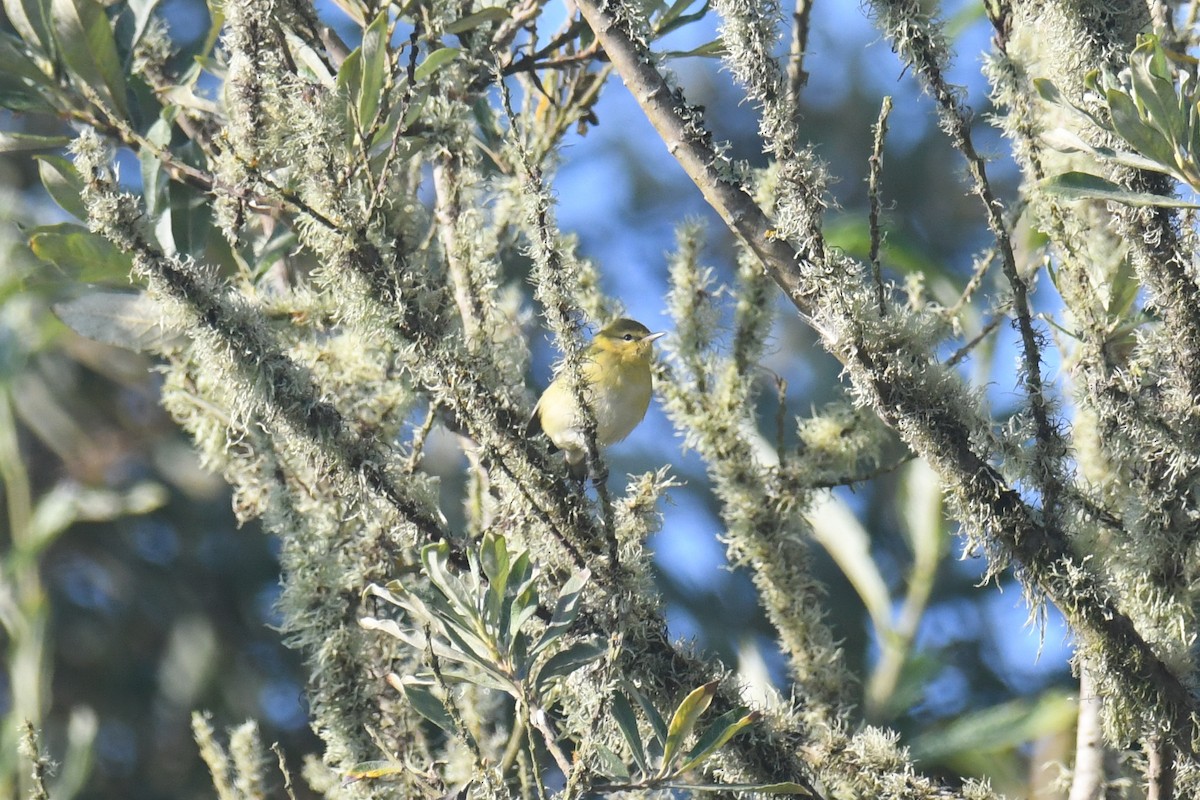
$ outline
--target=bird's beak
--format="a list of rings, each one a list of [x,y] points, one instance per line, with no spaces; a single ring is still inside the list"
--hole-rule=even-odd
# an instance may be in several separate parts
[[[647,343],[651,343],[656,340],[666,335],[666,332],[656,332],[658,333],[653,333],[643,338],[641,342]]]

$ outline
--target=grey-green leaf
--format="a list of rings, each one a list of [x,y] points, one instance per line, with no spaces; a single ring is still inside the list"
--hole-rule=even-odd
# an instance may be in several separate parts
[[[365,132],[374,124],[389,66],[387,41],[388,29],[388,14],[383,10],[364,32],[361,48],[361,82],[358,88],[358,102],[359,122]]]
[[[537,655],[554,641],[569,631],[578,613],[579,600],[583,588],[590,577],[590,570],[584,569],[576,573],[569,579],[560,592],[551,620],[543,634],[531,650],[531,654]]]
[[[1069,172],[1042,180],[1040,185],[1045,191],[1073,200],[1085,199],[1113,201],[1139,207],[1148,206],[1184,208],[1200,208],[1200,204],[1165,195],[1131,191],[1101,177],[1082,172]]]
[[[42,150],[55,149],[65,146],[71,142],[71,137],[67,136],[26,134],[13,132],[0,132],[0,153],[34,150]]]
[[[62,59],[77,79],[90,87],[109,110],[123,117],[129,116],[124,72],[116,47],[111,26],[103,6],[94,0],[51,0],[51,16]]]
[[[82,220],[87,220],[87,210],[81,199],[83,181],[73,164],[65,157],[54,155],[39,155],[34,157],[37,161],[41,180],[48,193],[63,210]]]
[[[459,34],[476,28],[490,22],[498,22],[509,18],[508,10],[499,6],[492,6],[480,10],[447,25],[443,31],[447,34]]]
[[[425,686],[412,679],[404,679],[401,683],[403,691],[407,699],[417,713],[447,733],[452,733],[455,727],[451,716],[442,702]]]
[[[634,759],[642,773],[648,775],[650,771],[648,767],[645,750],[638,727],[636,717],[629,701],[622,693],[616,692],[612,700],[612,710],[619,728],[629,746]]]
[[[459,48],[443,47],[430,53],[422,63],[415,69],[415,78],[419,82],[427,79],[459,56],[460,52]]]
[[[64,323],[82,336],[111,345],[142,352],[158,352],[178,345],[184,338],[181,331],[173,327],[159,305],[143,293],[96,292],[71,300],[55,304],[52,309]]]
[[[680,765],[676,773],[685,773],[700,765],[738,733],[761,718],[761,712],[744,713],[744,709],[733,709],[720,717],[708,728]]]
[[[577,643],[556,654],[546,661],[537,672],[536,686],[538,693],[542,692],[551,681],[564,677],[603,657],[607,651],[607,647],[595,640],[586,640]]]

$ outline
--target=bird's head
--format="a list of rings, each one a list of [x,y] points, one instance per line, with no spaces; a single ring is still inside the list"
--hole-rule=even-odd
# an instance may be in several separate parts
[[[649,362],[652,357],[652,345],[655,340],[665,335],[663,332],[653,333],[641,323],[627,318],[621,318],[607,325],[598,332],[592,346],[601,351],[615,354],[623,360],[640,360]]]

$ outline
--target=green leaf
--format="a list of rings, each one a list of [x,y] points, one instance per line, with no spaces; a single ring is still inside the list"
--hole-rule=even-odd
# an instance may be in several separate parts
[[[704,0],[701,8],[691,14],[683,14],[696,0],[677,0],[653,23],[655,34],[661,36],[692,21],[700,19],[707,13],[710,5],[709,0]]]
[[[527,621],[537,613],[539,597],[536,586],[535,579],[531,577],[525,583],[518,587],[512,602],[506,611],[506,624],[502,630],[508,630],[506,641],[514,641]]]
[[[35,159],[38,163],[39,174],[42,182],[48,193],[63,210],[81,220],[86,220],[88,215],[86,207],[81,199],[81,195],[84,185],[82,178],[71,161],[61,156],[53,155],[36,155]]]
[[[1174,149],[1163,133],[1143,121],[1132,98],[1123,92],[1111,88],[1105,93],[1116,133],[1133,147],[1140,154],[1171,168],[1175,167]]]
[[[0,32],[0,69],[5,79],[26,79],[34,84],[43,86],[50,85],[50,78],[37,65],[25,51],[24,43],[5,33]]]
[[[355,119],[359,108],[359,101],[362,82],[362,49],[355,49],[344,60],[339,68],[335,84],[337,91],[346,104],[345,109],[348,131],[356,131],[361,129],[361,120]]]
[[[668,51],[663,54],[665,58],[704,57],[723,57],[727,52],[722,39],[718,37],[717,39],[687,51]]]
[[[981,710],[966,713],[938,729],[925,732],[912,739],[911,745],[914,758],[921,760],[943,760],[957,754],[980,750],[994,753],[1070,730],[1076,721],[1078,708],[1076,702],[1068,693],[1058,690],[1050,690],[1037,697],[1023,698],[1003,703]]]
[[[51,15],[61,57],[75,77],[91,88],[110,111],[124,118],[129,116],[124,72],[117,51],[112,29],[103,6],[94,0],[51,0]]]
[[[511,565],[505,538],[488,532],[484,537],[480,547],[480,561],[482,570],[489,584],[485,595],[484,616],[489,626],[495,629],[502,635],[507,635],[508,631],[500,627],[503,613],[503,605]]]
[[[376,17],[364,32],[361,48],[362,55],[360,77],[360,83],[357,89],[357,101],[359,122],[363,130],[367,131],[374,125],[389,67],[388,34],[388,15],[386,9]]]
[[[58,135],[42,135],[8,132],[0,132],[0,153],[34,150],[56,149],[68,145],[71,141],[71,137]]]
[[[1147,206],[1181,208],[1200,208],[1200,204],[1181,200],[1170,196],[1127,190],[1117,184],[1098,176],[1079,172],[1069,172],[1045,179],[1039,184],[1045,191],[1072,200],[1103,200],[1117,202],[1137,207]]]
[[[539,694],[553,681],[571,674],[604,656],[608,649],[603,644],[595,640],[584,640],[576,643],[548,659],[538,670],[535,685],[536,689]]]
[[[1178,93],[1163,51],[1156,36],[1144,37],[1132,54],[1130,60],[1130,72],[1133,95],[1148,122],[1161,131],[1170,142],[1178,144],[1186,124],[1184,116],[1181,112]]]
[[[490,22],[499,22],[509,18],[509,12],[504,7],[494,6],[482,9],[457,20],[446,26],[444,30],[445,34],[459,34],[482,26]]]
[[[1034,78],[1033,83],[1035,90],[1042,99],[1053,104],[1066,105],[1067,101],[1055,84],[1051,80],[1044,78]]]
[[[431,52],[422,63],[418,65],[415,71],[415,77],[418,82],[424,81],[458,57],[461,51],[457,48],[444,47]]]
[[[1061,152],[1081,152],[1088,153],[1100,159],[1108,160],[1121,165],[1136,169],[1153,171],[1174,176],[1176,171],[1172,165],[1165,165],[1128,150],[1118,150],[1102,147],[1093,147],[1076,134],[1063,128],[1059,128],[1044,133],[1041,138],[1051,148]]]
[[[756,722],[762,717],[761,712],[745,713],[745,709],[734,709],[719,717],[706,731],[689,753],[677,770],[676,774],[686,773],[701,764],[743,729]]]
[[[651,725],[651,728],[659,745],[665,745],[667,737],[667,725],[658,711],[647,698],[635,689],[628,687],[630,692],[637,701],[642,709]]]
[[[31,250],[40,259],[53,263],[65,273],[82,282],[104,282],[127,281],[132,265],[132,259],[103,237],[77,225],[63,224],[36,229],[31,235],[29,242]]]
[[[579,601],[583,587],[591,576],[590,570],[584,569],[574,574],[563,587],[558,597],[552,617],[545,631],[531,650],[531,654],[535,656],[571,629],[578,613]]]
[[[413,708],[419,714],[447,733],[452,733],[456,730],[453,720],[443,702],[434,695],[430,688],[431,682],[421,680],[412,676],[407,676],[401,679],[401,686],[406,698]]]
[[[479,617],[474,598],[460,580],[446,570],[449,553],[449,546],[445,541],[426,546],[422,549],[422,563],[431,582],[465,619],[473,621]]]
[[[54,40],[50,32],[48,0],[3,0],[3,8],[14,28],[30,47],[39,47],[48,58],[53,59],[55,51]]]
[[[699,687],[688,694],[676,709],[669,724],[666,739],[664,744],[662,762],[659,773],[660,778],[670,774],[680,747],[685,739],[692,731],[699,718],[711,703],[719,685],[719,681],[712,681]]]
[[[159,352],[177,346],[184,338],[178,329],[172,328],[160,305],[144,294],[109,292],[95,292],[72,300],[55,304],[52,309],[64,323],[78,334],[100,342],[141,352]]]
[[[612,704],[612,711],[619,728],[630,748],[633,757],[638,767],[644,775],[649,775],[650,771],[648,766],[644,748],[634,712],[627,698],[622,693],[618,692],[613,695]]]
[[[618,782],[628,782],[631,776],[628,768],[624,763],[618,754],[602,744],[595,744],[595,750],[596,754],[600,759],[609,776]]]

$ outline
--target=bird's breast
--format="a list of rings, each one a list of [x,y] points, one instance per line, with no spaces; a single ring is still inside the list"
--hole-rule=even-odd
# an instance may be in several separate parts
[[[597,424],[597,441],[604,447],[624,439],[643,419],[651,400],[652,380],[648,365],[635,365],[621,370],[612,370],[612,378],[604,381],[593,394],[593,403]]]

